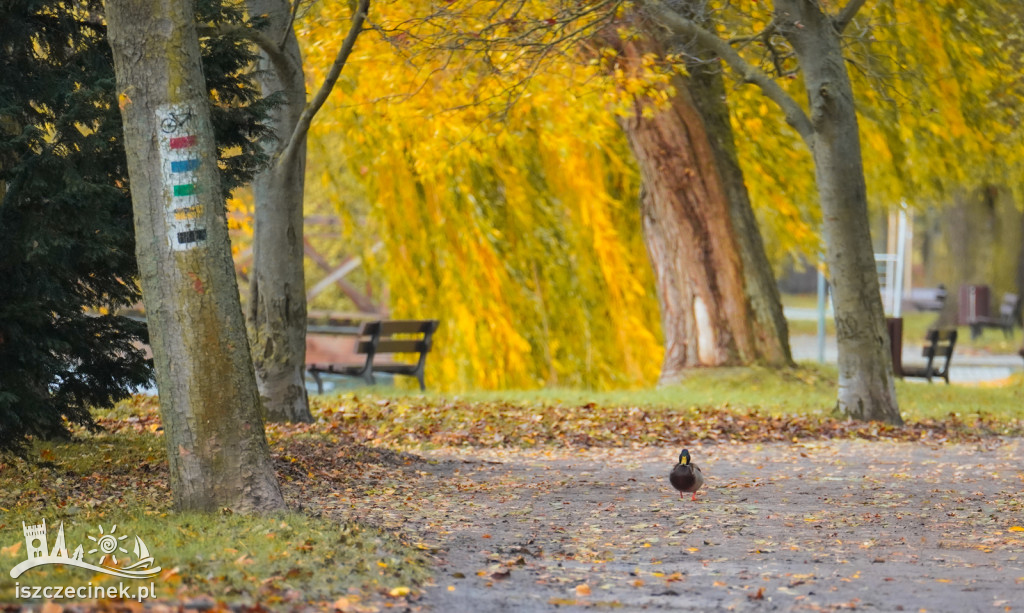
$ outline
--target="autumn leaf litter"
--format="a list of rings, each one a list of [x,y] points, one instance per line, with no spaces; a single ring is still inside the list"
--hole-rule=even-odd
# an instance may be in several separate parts
[[[968,610],[1015,607],[1024,584],[1024,479],[1020,422],[951,418],[895,427],[807,415],[774,416],[719,407],[675,410],[642,407],[548,406],[349,396],[315,403],[315,424],[270,425],[267,432],[290,504],[313,516],[366,523],[395,534],[431,560],[436,572],[427,584],[365,596],[341,594],[331,606],[336,610],[488,611],[625,610]],[[665,479],[681,445],[687,445],[708,479],[696,503],[681,500]],[[108,429],[160,435],[159,420],[151,404],[132,413],[99,420]]]
[[[272,427],[276,451],[299,465],[307,480],[290,484],[308,507],[340,519],[356,518],[401,534],[436,560],[435,579],[394,603],[409,610],[546,611],[570,609],[693,610],[948,610],[952,602],[969,611],[983,599],[990,606],[1012,606],[1014,590],[1024,589],[1024,499],[1021,466],[1020,423],[953,417],[896,427],[805,415],[779,416],[698,408],[677,411],[637,407],[555,406],[535,407],[505,403],[467,403],[350,397],[319,406],[316,425]],[[709,480],[696,503],[680,501],[665,479],[681,445],[688,446]],[[331,461],[331,455],[362,458],[357,468]],[[375,458],[381,445],[396,450]],[[339,450],[351,445],[355,456]]]

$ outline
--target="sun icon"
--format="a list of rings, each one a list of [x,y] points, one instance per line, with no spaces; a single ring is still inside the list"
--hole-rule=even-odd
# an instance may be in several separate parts
[[[97,547],[88,551],[89,554],[100,552],[102,555],[98,564],[103,565],[108,555],[112,558],[113,564],[117,565],[118,561],[116,555],[117,551],[127,554],[129,552],[120,546],[120,541],[126,539],[128,535],[115,536],[117,526],[115,525],[111,528],[110,533],[105,534],[102,525],[99,526],[100,535],[98,538],[88,534],[89,539],[97,543]]]

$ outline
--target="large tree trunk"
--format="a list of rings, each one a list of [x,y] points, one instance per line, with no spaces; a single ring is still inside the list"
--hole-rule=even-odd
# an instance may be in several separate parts
[[[226,506],[242,512],[271,511],[285,507],[271,461],[233,268],[224,205],[191,1],[108,0],[106,13],[115,64],[135,218],[137,253],[153,351],[176,509],[212,511]]]
[[[763,240],[751,203],[737,155],[726,96],[723,74],[719,63],[706,60],[690,65],[690,85],[688,89],[694,104],[703,119],[706,132],[715,153],[715,161],[729,207],[730,216],[741,260],[745,292],[754,321],[754,342],[758,362],[772,366],[793,366],[789,340],[788,325],[784,315],[779,288],[765,250]]]
[[[780,32],[790,41],[799,60],[808,94],[812,131],[809,144],[812,150],[822,210],[827,262],[832,286],[839,355],[839,386],[837,410],[854,419],[902,423],[897,405],[893,381],[892,362],[871,242],[861,150],[852,90],[842,53],[839,30],[832,18],[822,12],[819,4],[811,0],[775,0],[775,18]]]
[[[268,23],[267,32],[272,43],[283,41],[273,52],[263,51],[258,76],[264,96],[281,93],[283,102],[273,113],[269,123],[277,137],[277,142],[268,145],[273,163],[254,180],[255,224],[253,244],[254,259],[249,310],[249,327],[258,384],[268,419],[272,421],[312,421],[305,386],[305,340],[307,321],[303,250],[303,204],[306,147],[304,137],[298,147],[283,151],[298,123],[307,101],[300,50],[290,22],[290,3],[286,0],[247,0],[249,14],[266,16]]]
[[[644,189],[641,200],[644,233],[658,288],[666,350],[660,381],[662,385],[679,379],[687,368],[761,363],[779,366],[792,365],[787,330],[778,293],[767,262],[732,145],[732,136],[719,82],[705,70],[700,82],[675,78],[676,95],[670,106],[644,115],[641,106],[650,102],[637,101],[637,112],[622,122],[643,177]],[[635,63],[647,52],[663,52],[650,38],[632,40],[621,46],[626,62]],[[700,108],[691,91],[704,88]],[[709,125],[717,131],[709,135]]]

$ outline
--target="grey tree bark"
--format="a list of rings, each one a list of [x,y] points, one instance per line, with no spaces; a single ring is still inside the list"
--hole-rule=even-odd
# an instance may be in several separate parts
[[[226,507],[242,512],[271,512],[285,507],[272,465],[234,273],[214,143],[191,0],[108,0],[106,10],[109,37],[114,59],[135,218],[137,254],[153,350],[169,460],[171,488],[176,509],[211,511]]]
[[[793,47],[801,67],[808,98],[812,131],[808,142],[812,150],[822,211],[827,261],[832,288],[839,355],[839,386],[837,410],[855,419],[902,423],[896,400],[890,345],[873,254],[858,124],[852,89],[842,52],[839,23],[810,0],[776,0],[774,14],[779,29]]]
[[[278,140],[269,153],[273,163],[257,179],[254,186],[255,207],[254,266],[249,315],[250,333],[257,376],[269,419],[276,421],[312,421],[304,384],[306,318],[306,302],[303,253],[303,202],[306,138],[311,121],[333,89],[361,31],[369,8],[369,0],[359,0],[354,7],[349,31],[321,87],[307,105],[301,56],[293,28],[293,18],[298,6],[285,0],[246,0],[251,15],[265,15],[269,23],[269,35],[250,33],[261,49],[263,74],[261,84],[264,95],[282,93],[284,100],[272,120]]]
[[[655,21],[675,34],[685,36],[718,55],[745,81],[759,86],[765,95],[782,109],[788,122],[799,132],[812,151],[822,211],[826,253],[833,290],[839,353],[838,412],[855,419],[902,423],[896,400],[888,336],[873,257],[867,208],[867,199],[856,114],[851,86],[842,53],[840,34],[866,0],[852,0],[834,16],[825,13],[815,0],[776,0],[774,4],[774,25],[791,44],[801,66],[809,101],[809,115],[769,76],[748,64],[727,42],[657,0],[643,3]]]
[[[253,190],[255,209],[253,248],[254,257],[248,317],[249,329],[257,380],[267,417],[271,421],[312,422],[305,385],[305,344],[307,313],[303,252],[303,206],[306,147],[304,138],[291,149],[285,149],[307,103],[301,54],[291,21],[291,6],[289,0],[246,0],[250,15],[264,15],[268,21],[269,44],[262,45],[259,79],[264,96],[279,94],[283,99],[269,120],[277,140],[267,145],[272,162],[254,181]]]

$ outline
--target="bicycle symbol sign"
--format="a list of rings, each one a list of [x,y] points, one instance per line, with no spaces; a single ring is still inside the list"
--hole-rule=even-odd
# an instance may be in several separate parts
[[[193,114],[192,109],[187,107],[183,110],[179,109],[175,111],[168,111],[166,116],[161,122],[161,131],[166,134],[171,134],[183,130],[188,130]]]
[[[204,208],[201,198],[203,190],[199,180],[199,171],[203,164],[198,145],[197,127],[193,108],[188,105],[169,105],[158,108],[156,113],[160,131],[159,140],[162,163],[162,177],[167,201],[165,213],[168,242],[174,251],[188,250],[205,244],[207,236]]]

